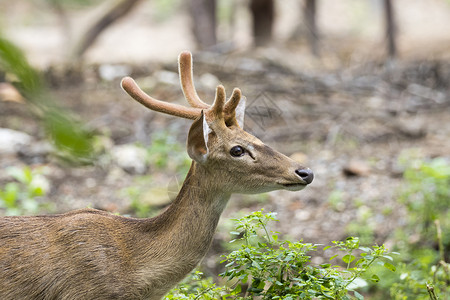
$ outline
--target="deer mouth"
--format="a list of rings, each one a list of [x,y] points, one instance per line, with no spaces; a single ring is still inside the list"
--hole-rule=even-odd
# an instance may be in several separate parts
[[[298,191],[304,189],[307,185],[307,183],[289,183],[285,184],[281,184],[285,190],[294,191]]]

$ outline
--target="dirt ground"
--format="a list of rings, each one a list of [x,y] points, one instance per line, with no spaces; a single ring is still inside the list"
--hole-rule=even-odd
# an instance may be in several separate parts
[[[194,71],[199,95],[206,100],[213,98],[215,83],[222,82],[229,94],[234,86],[240,87],[247,98],[246,129],[274,148],[302,162],[314,171],[315,178],[311,186],[300,192],[279,191],[257,196],[233,196],[219,226],[212,252],[219,251],[221,240],[228,238],[226,220],[242,213],[261,209],[277,212],[280,220],[275,229],[293,238],[315,243],[325,243],[346,237],[352,233],[349,224],[367,225],[374,229],[375,240],[380,243],[391,243],[390,234],[404,223],[404,208],[396,199],[403,181],[401,160],[410,157],[434,158],[443,156],[450,160],[450,41],[437,32],[421,51],[415,47],[423,41],[409,36],[400,40],[401,50],[399,59],[385,61],[380,42],[367,46],[367,39],[335,36],[329,31],[321,58],[312,57],[303,43],[286,39],[267,48],[254,50],[244,48],[225,54],[194,52]],[[180,49],[192,47],[192,39],[178,40],[167,52],[167,57],[157,59],[131,54],[121,47],[115,57],[103,48],[111,41],[114,31],[110,31],[90,53],[84,66],[73,72],[55,65],[44,67],[44,73],[55,99],[79,115],[90,128],[104,137],[103,145],[107,151],[119,145],[138,143],[151,147],[152,136],[167,128],[183,149],[190,122],[154,113],[135,103],[119,89],[120,75],[131,75],[156,98],[180,103],[184,102],[176,77],[176,56]],[[54,213],[89,206],[125,214],[130,212],[131,199],[124,191],[128,187],[142,184],[142,180],[149,180],[149,186],[159,185],[164,189],[183,177],[174,170],[166,173],[152,167],[141,175],[126,172],[115,164],[105,155],[93,165],[74,167],[62,163],[51,154],[47,155],[17,153],[0,157],[0,167],[30,165],[34,168],[46,166],[45,174],[50,184],[50,191],[43,201],[54,202]],[[0,127],[15,129],[33,136],[35,144],[45,141],[45,135],[40,122],[23,103],[0,101]],[[124,32],[146,16],[144,12],[113,30]],[[47,66],[47,60],[34,52],[29,56]],[[2,172],[0,184],[11,179]],[[212,266],[217,262],[206,259],[205,264]],[[169,26],[179,27],[180,18]],[[140,27],[133,32],[140,35],[144,29]],[[105,53],[111,56],[109,62],[105,62]],[[438,15],[438,7],[430,10]]]

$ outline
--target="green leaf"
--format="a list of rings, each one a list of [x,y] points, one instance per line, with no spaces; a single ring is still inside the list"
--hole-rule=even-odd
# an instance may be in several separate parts
[[[330,258],[329,260],[331,261],[332,260],[338,256],[338,254],[335,255],[331,257]]]
[[[359,250],[366,252],[370,252],[372,250],[370,248],[366,247],[359,247]]]
[[[254,261],[252,262],[252,266],[260,270],[262,269],[258,262]]]
[[[347,263],[347,264],[352,262],[355,258],[356,257],[350,254],[348,254],[346,255],[341,259],[346,263]]]
[[[33,197],[34,196],[42,196],[46,193],[45,192],[43,188],[38,186],[39,187],[33,187],[31,191]]]
[[[5,204],[7,208],[13,208],[16,206],[18,198],[19,198],[19,186],[18,184],[14,182],[10,182],[5,185],[3,195],[2,197]]]
[[[397,271],[396,270],[395,266],[389,263],[385,262],[383,265],[383,266],[393,272]]]
[[[379,282],[380,278],[375,274],[373,276],[372,274],[371,281],[376,283]]]

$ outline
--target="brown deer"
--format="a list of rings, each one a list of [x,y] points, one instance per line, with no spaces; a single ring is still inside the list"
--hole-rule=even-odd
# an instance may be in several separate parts
[[[172,115],[195,120],[189,130],[187,145],[187,151],[193,162],[177,197],[165,211],[155,218],[143,219],[128,218],[93,209],[83,209],[59,215],[12,217],[0,217],[0,300],[15,299],[160,299],[198,264],[209,248],[220,216],[232,193],[258,193],[281,189],[299,191],[314,180],[312,171],[265,145],[258,139],[243,130],[244,101],[239,89],[235,89],[227,102],[223,85],[218,86],[212,107],[198,98],[192,79],[192,60],[190,52],[182,52],[179,58],[179,70],[182,89],[186,98],[192,107],[186,107],[157,100],[144,93],[130,77],[122,79],[122,87],[129,95],[150,109]]]

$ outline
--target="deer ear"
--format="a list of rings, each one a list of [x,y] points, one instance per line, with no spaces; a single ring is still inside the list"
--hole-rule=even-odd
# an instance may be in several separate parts
[[[209,150],[207,144],[209,135],[212,131],[206,120],[202,110],[202,112],[199,118],[195,120],[190,129],[188,134],[187,149],[188,155],[194,160],[200,163],[205,162],[208,156]]]
[[[242,96],[235,110],[235,117],[238,124],[243,130],[244,127],[244,119],[246,103],[246,97],[244,96]]]

